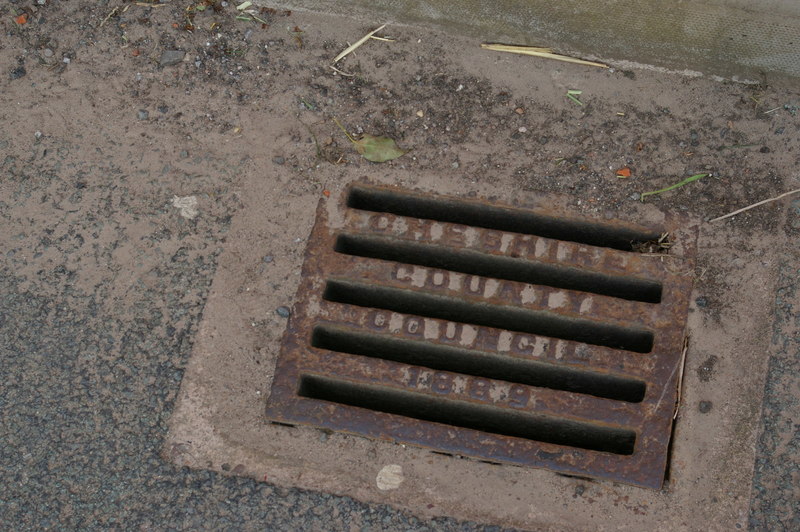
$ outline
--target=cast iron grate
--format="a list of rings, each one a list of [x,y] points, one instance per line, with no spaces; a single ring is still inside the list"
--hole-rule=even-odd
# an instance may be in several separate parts
[[[660,488],[665,474],[691,281],[693,238],[683,233],[682,256],[635,252],[671,228],[647,229],[619,221],[589,222],[544,208],[529,210],[357,183],[346,193],[342,221],[332,228],[322,202],[307,249],[298,301],[282,344],[266,412],[268,419],[281,423],[304,424],[498,462],[547,468],[561,473],[609,479],[652,488]]]

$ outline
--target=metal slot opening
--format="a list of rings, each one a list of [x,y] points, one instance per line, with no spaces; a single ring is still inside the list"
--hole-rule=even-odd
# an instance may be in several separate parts
[[[345,254],[443,269],[469,274],[593,293],[631,300],[653,303],[660,303],[662,294],[662,285],[658,282],[628,277],[606,275],[568,267],[553,266],[516,258],[496,256],[471,250],[456,250],[434,245],[408,242],[388,238],[363,235],[342,234],[337,237],[334,251]]]
[[[427,317],[546,336],[648,354],[652,350],[654,338],[652,331],[619,326],[582,319],[569,318],[550,313],[514,307],[464,301],[459,299],[401,289],[337,280],[328,280],[322,297],[328,301],[365,307],[377,308]]]
[[[642,402],[646,389],[645,382],[635,379],[581,370],[533,360],[525,360],[492,353],[362,332],[329,325],[317,325],[313,330],[311,345],[317,348],[426,367],[435,370],[446,371],[528,385],[591,395],[599,397],[635,403]]]
[[[349,382],[343,380],[313,375],[303,375],[300,380],[298,395],[307,398],[326,401],[400,416],[495,434],[622,455],[632,455],[637,434],[631,430],[543,416],[486,405],[429,396],[419,393]]]
[[[352,186],[347,199],[347,207],[376,212],[384,212],[402,216],[420,218],[516,233],[520,233],[628,251],[634,250],[635,244],[658,239],[660,235],[621,227],[613,227],[574,220],[568,220],[541,215],[529,211],[433,197],[425,197],[370,187]]]

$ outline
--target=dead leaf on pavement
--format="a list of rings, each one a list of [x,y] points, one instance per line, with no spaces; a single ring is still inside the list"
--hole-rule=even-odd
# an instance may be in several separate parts
[[[382,136],[375,136],[368,134],[364,134],[357,140],[351,136],[336,118],[333,118],[335,122],[353,144],[357,152],[366,159],[372,162],[380,163],[392,160],[404,155],[408,151],[399,148],[394,140],[388,137]]]
[[[359,140],[353,141],[356,150],[366,159],[373,162],[386,162],[398,158],[407,152],[399,148],[394,140],[388,137],[382,136],[377,137],[365,133]]]
[[[616,177],[621,178],[627,178],[631,177],[632,173],[630,168],[626,166],[621,168],[616,171]]]

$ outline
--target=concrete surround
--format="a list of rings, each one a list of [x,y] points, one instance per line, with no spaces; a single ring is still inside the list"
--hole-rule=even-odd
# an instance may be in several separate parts
[[[394,22],[413,24],[429,24],[480,40],[551,47],[561,52],[606,61],[621,68],[649,65],[694,75],[705,74],[741,81],[770,83],[778,79],[789,81],[800,76],[800,3],[792,0],[771,0],[756,2],[741,0],[707,0],[700,2],[681,1],[664,3],[653,0],[613,0],[605,1],[563,0],[559,2],[536,0],[461,1],[456,3],[445,0],[353,0],[345,3],[335,0],[293,0],[279,3],[282,8],[288,7],[355,16],[378,23]],[[265,5],[277,4],[261,1]]]

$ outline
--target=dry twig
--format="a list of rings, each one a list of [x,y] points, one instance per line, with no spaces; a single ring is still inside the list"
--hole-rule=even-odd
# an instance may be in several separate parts
[[[339,54],[336,57],[333,61],[333,65],[339,61],[346,56],[351,53],[363,44],[368,40],[373,37],[373,35],[384,28],[387,25],[385,24],[379,27],[366,35],[348,47],[343,51]]]
[[[480,48],[495,51],[514,53],[539,57],[590,66],[594,66],[604,68],[610,68],[602,63],[588,61],[568,56],[553,53],[551,49],[547,48],[524,46],[496,44],[483,43]]]
[[[755,203],[722,216],[710,220],[710,222],[713,222],[725,219],[736,215],[756,207],[772,202],[779,200],[783,198],[800,192],[800,188],[792,191],[787,192],[775,197]]]
[[[675,407],[673,417],[674,421],[677,417],[678,413],[681,399],[682,391],[682,382],[684,377],[686,356],[688,349],[689,342],[689,338],[687,335],[684,339],[684,343],[681,358],[680,369],[680,373],[678,374],[677,391]]]
[[[103,27],[108,20],[118,12],[119,8],[119,6],[117,6],[101,21],[98,27]]]

